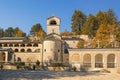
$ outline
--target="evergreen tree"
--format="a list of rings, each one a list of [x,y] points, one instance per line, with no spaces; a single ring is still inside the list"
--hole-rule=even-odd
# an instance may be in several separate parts
[[[30,34],[34,36],[37,36],[39,38],[43,38],[46,34],[44,30],[42,28],[40,24],[37,24],[33,25],[33,26],[30,31]]]
[[[14,37],[15,36],[14,33],[14,29],[12,27],[8,27],[5,31],[4,33],[4,37]]]
[[[86,16],[81,12],[82,11],[76,10],[73,15],[72,18],[72,32],[76,33],[77,34],[81,34],[81,29],[86,20]]]
[[[96,32],[98,29],[98,22],[95,17],[91,14],[90,14],[87,20],[83,26],[82,29],[82,34],[86,34],[91,36],[95,36]]]
[[[0,37],[4,37],[4,31],[1,27],[0,30]]]

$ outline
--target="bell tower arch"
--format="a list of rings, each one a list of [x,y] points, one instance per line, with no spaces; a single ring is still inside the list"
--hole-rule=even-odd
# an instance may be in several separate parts
[[[60,18],[58,18],[54,16],[53,16],[49,18],[47,18],[47,35],[53,33],[60,34]]]

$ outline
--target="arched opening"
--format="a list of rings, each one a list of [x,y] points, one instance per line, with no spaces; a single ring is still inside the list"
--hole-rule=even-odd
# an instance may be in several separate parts
[[[98,68],[103,68],[103,58],[102,54],[97,54],[95,57],[95,67]]]
[[[32,52],[31,49],[27,49],[27,52]]]
[[[50,25],[56,25],[57,24],[55,20],[51,20],[53,21],[50,21]]]
[[[73,54],[71,60],[73,63],[79,63],[80,62],[80,58],[79,54]]]
[[[0,44],[0,47],[2,47],[2,44]]]
[[[83,57],[83,66],[86,67],[91,67],[91,55],[89,54],[85,54]]]
[[[9,47],[13,47],[13,44],[9,44]]]
[[[0,62],[5,62],[5,53],[4,52],[0,52]]]
[[[18,49],[15,49],[14,52],[19,52]]]
[[[21,47],[25,47],[25,44],[21,44]]]
[[[27,43],[27,47],[31,47],[33,45],[29,43],[28,45]]]
[[[25,49],[21,49],[21,52],[25,52]]]
[[[8,45],[6,44],[4,44],[4,47],[8,47]]]
[[[34,46],[32,47],[38,47],[38,44],[36,43],[32,45]]]
[[[15,44],[14,47],[19,47],[19,44]]]
[[[109,54],[107,57],[107,67],[110,68],[115,68],[115,54]]]

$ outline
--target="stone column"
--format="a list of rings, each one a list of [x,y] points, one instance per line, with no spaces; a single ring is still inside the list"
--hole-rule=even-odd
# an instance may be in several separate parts
[[[91,56],[91,68],[94,69],[95,67],[95,55],[93,53]]]
[[[105,68],[106,70],[107,66],[107,54],[106,54],[104,55],[103,56],[103,68]]]
[[[5,55],[5,62],[8,62],[8,52],[6,50]]]

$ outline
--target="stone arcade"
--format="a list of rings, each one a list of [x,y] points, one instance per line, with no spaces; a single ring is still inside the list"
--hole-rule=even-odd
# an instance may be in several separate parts
[[[64,36],[60,36],[60,19],[54,16],[47,18],[47,36],[45,37],[43,41],[34,41],[28,42],[26,38],[20,37],[17,38],[13,37],[1,37],[0,40],[0,62],[4,62],[7,63],[11,62],[20,61],[27,63],[34,63],[38,60],[43,63],[49,63],[54,62],[69,63],[72,67],[76,67],[78,71],[79,70],[83,69],[90,70],[95,70],[106,69],[112,71],[118,71],[120,68],[120,48],[110,48],[112,49],[104,48],[88,48],[78,49],[76,46],[80,39],[82,39],[87,42],[90,42],[91,40],[87,35],[73,36],[66,37]],[[42,64],[44,65],[46,64]]]

